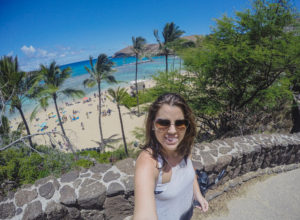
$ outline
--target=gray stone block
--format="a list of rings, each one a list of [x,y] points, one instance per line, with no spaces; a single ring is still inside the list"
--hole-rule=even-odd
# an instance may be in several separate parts
[[[113,197],[108,197],[105,201],[104,208],[105,208],[104,212],[105,212],[106,219],[123,219],[128,216],[133,214],[133,206],[131,206],[129,202],[121,195]]]
[[[80,189],[79,190],[78,205],[82,207],[83,208],[93,209],[97,208],[101,208],[105,200],[106,196],[106,188],[102,183],[96,182],[89,185],[85,186],[82,185]]]
[[[203,152],[202,155],[203,162],[205,171],[208,172],[212,171],[215,166],[216,161],[215,160],[208,152]]]
[[[61,203],[66,205],[68,206],[72,206],[76,204],[76,198],[77,200],[75,190],[71,187],[67,185],[66,185],[64,186],[60,189],[60,201]]]
[[[220,147],[219,149],[219,153],[221,154],[225,154],[224,155],[231,151],[232,149],[228,147]]]
[[[231,155],[223,155],[225,156],[220,156],[217,160],[216,166],[214,167],[214,171],[219,172],[226,167],[231,163],[232,157]]]
[[[50,201],[47,205],[45,209],[45,214],[47,218],[47,220],[52,220],[63,219],[68,213],[66,207],[62,206],[63,205],[57,203],[53,201]]]
[[[84,220],[103,220],[105,219],[104,216],[103,212],[98,210],[83,210],[85,209],[81,210],[81,218]]]
[[[192,160],[192,162],[194,169],[201,170],[203,170],[204,167],[202,163],[201,162]]]
[[[55,190],[54,185],[50,182],[49,182],[45,184],[38,188],[40,189],[38,189],[40,196],[41,196],[47,199],[53,198],[52,197],[54,194]]]
[[[79,219],[81,215],[80,211],[76,208],[74,207],[66,207],[68,212],[68,217],[71,219]]]
[[[84,178],[83,184],[82,182],[81,187],[87,187],[92,184],[98,181],[90,178],[86,178],[85,180]]]
[[[22,190],[18,191],[15,195],[15,202],[18,207],[22,207],[23,205],[28,203],[35,199],[38,196],[37,191],[36,189],[35,189],[31,191],[27,190]]]
[[[76,171],[71,171],[63,175],[62,176],[60,181],[62,182],[60,183],[67,183],[72,182],[79,177],[79,171],[75,170]]]
[[[42,185],[48,182],[52,179],[54,179],[54,177],[53,176],[50,176],[43,178],[36,181],[34,185],[37,187],[37,186]]]
[[[46,219],[43,212],[42,207],[42,205],[40,201],[36,201],[27,205],[27,206],[24,211],[24,214],[22,220],[42,220]]]
[[[95,173],[90,177],[96,179],[97,180],[101,180],[102,178],[102,174],[100,173]]]
[[[118,183],[114,182],[112,183],[110,183],[107,190],[106,195],[110,197],[113,196],[121,194],[123,194],[125,190],[124,189],[122,185]]]
[[[6,219],[14,217],[16,212],[16,208],[14,204],[12,203],[14,202],[9,202],[11,203],[4,203],[0,204],[0,219]]]
[[[57,179],[54,179],[53,182],[53,184],[56,190],[59,190],[60,186],[60,184]]]
[[[96,165],[90,168],[90,170],[94,173],[105,173],[109,168],[110,170],[111,166],[110,164],[96,164]]]
[[[79,187],[82,182],[82,180],[81,179],[77,179],[73,182],[73,186],[75,189]]]
[[[133,193],[134,189],[134,177],[132,176],[129,176],[122,178],[121,182],[125,185],[126,188],[125,191],[126,194],[130,194]]]
[[[127,174],[128,175],[134,175],[134,160],[132,158],[128,158],[117,162],[115,165],[119,170]]]
[[[85,173],[80,175],[81,178],[90,177],[92,175],[89,173]]]
[[[114,171],[110,171],[106,173],[103,178],[103,181],[107,183],[108,182],[110,182],[119,178],[120,176],[120,174],[118,173],[112,172]]]

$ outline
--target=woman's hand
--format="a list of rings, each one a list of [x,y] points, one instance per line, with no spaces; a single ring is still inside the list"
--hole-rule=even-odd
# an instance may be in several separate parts
[[[209,205],[205,198],[202,196],[198,199],[197,199],[200,204],[200,206],[198,205],[194,206],[196,207],[200,209],[200,210],[204,212],[208,211]]]

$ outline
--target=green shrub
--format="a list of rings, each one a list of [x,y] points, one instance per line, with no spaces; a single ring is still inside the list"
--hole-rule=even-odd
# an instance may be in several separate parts
[[[70,153],[66,153],[46,146],[37,146],[36,148],[41,154],[31,152],[29,148],[25,147],[15,148],[8,149],[0,152],[0,185],[6,180],[8,180],[16,182],[16,188],[23,184],[34,183],[38,179],[51,175],[58,177],[72,169],[80,167],[88,168],[93,165],[92,157],[99,163],[111,163],[110,159],[119,160],[126,158],[126,156],[123,145],[122,147],[116,151],[100,153],[96,151],[83,151],[77,153],[80,159],[77,161],[74,160],[74,155]],[[129,155],[133,155],[132,150],[129,150]]]
[[[93,165],[93,162],[89,160],[85,159],[79,159],[79,160],[75,162],[75,165],[79,167],[89,168],[90,167]]]
[[[45,172],[45,169],[43,165],[44,160],[40,155],[36,153],[32,153],[30,157],[26,157],[21,160],[20,163],[20,167],[19,172],[18,174],[20,179],[20,183],[25,184],[32,183],[39,178],[41,178],[46,177],[41,174],[47,175],[50,172]]]

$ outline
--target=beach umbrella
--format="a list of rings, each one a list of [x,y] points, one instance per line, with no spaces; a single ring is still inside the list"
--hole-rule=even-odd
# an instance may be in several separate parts
[[[88,97],[84,97],[83,100],[88,100]]]
[[[44,123],[40,124],[40,127],[43,127],[47,125],[47,122],[42,122]]]

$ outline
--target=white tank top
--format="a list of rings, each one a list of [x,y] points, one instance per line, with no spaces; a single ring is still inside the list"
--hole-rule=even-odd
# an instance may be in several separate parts
[[[174,167],[172,167],[172,176],[170,182],[162,184],[162,166],[163,162],[162,158],[158,155],[158,167],[160,170],[155,190],[155,198],[157,215],[159,220],[183,220],[190,219],[193,212],[193,208],[192,204],[193,200],[193,185],[195,173],[191,160],[187,158],[187,164],[184,159],[178,164]]]

